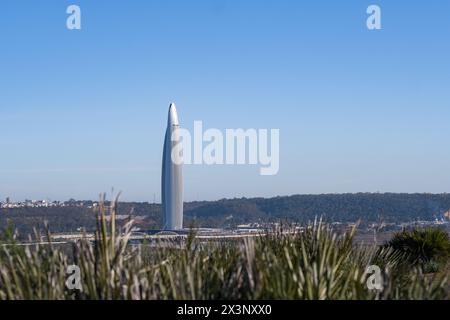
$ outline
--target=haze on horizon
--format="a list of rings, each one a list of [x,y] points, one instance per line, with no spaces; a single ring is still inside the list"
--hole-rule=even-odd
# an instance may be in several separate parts
[[[321,0],[308,3],[284,0],[254,1],[151,1],[49,1],[16,0],[2,3],[0,66],[0,198],[66,200],[70,198],[95,200],[100,192],[122,191],[124,201],[159,201],[162,150],[169,102],[176,102],[182,127],[192,129],[195,120],[202,120],[205,128],[247,128],[280,129],[280,170],[276,176],[259,176],[259,166],[184,166],[185,201],[227,198],[303,194],[361,192],[450,192],[450,149],[448,145],[450,134],[450,18],[450,3],[439,1],[347,1],[343,4]],[[382,31],[369,31],[365,26],[367,6],[373,2],[382,8]],[[82,30],[70,31],[65,28],[67,6],[74,2],[82,9]]]

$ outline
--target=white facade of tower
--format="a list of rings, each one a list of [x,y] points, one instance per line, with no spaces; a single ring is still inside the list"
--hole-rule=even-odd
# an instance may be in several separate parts
[[[178,132],[179,124],[177,112],[175,104],[173,103],[169,106],[168,120],[164,143],[162,166],[162,174],[161,187],[163,218],[163,226],[164,230],[179,230],[183,228],[183,189],[182,166],[180,159],[172,159],[172,156],[179,157],[180,155],[176,154],[172,155],[172,149],[179,139]]]

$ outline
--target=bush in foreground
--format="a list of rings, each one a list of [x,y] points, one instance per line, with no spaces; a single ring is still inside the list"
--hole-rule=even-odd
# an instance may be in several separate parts
[[[448,233],[443,230],[436,228],[428,228],[422,229],[404,230],[395,234],[391,240],[385,245],[399,252],[404,253],[410,265],[421,267],[426,272],[436,272],[441,270],[447,266],[450,254],[450,241]]]

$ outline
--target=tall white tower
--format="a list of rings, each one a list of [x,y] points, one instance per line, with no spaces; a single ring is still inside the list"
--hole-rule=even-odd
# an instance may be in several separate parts
[[[161,193],[162,197],[163,223],[164,230],[179,230],[183,228],[183,189],[182,166],[180,155],[176,154],[172,155],[172,149],[179,139],[178,131],[179,125],[178,117],[176,107],[174,103],[171,103],[169,108],[167,128],[166,131],[164,144],[162,164],[162,176],[161,185],[162,189]]]

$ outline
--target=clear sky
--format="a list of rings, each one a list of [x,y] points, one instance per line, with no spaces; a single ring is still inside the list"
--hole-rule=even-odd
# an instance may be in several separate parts
[[[249,0],[243,1],[93,0],[2,0],[0,8],[0,199],[10,196],[14,200],[48,198],[53,200],[96,199],[100,192],[109,192],[112,187],[123,192],[123,200],[159,201],[162,148],[169,102],[176,102],[181,124],[192,129],[194,120],[202,120],[205,128],[280,128],[280,172],[274,176],[259,176],[259,166],[188,166],[184,167],[186,200],[285,195],[300,193],[381,192],[450,192],[450,2],[446,0],[416,1],[323,1]],[[366,27],[366,10],[369,4],[378,4],[382,11],[382,30],[369,31]],[[66,9],[69,4],[80,5],[82,14],[82,30],[68,30]]]

